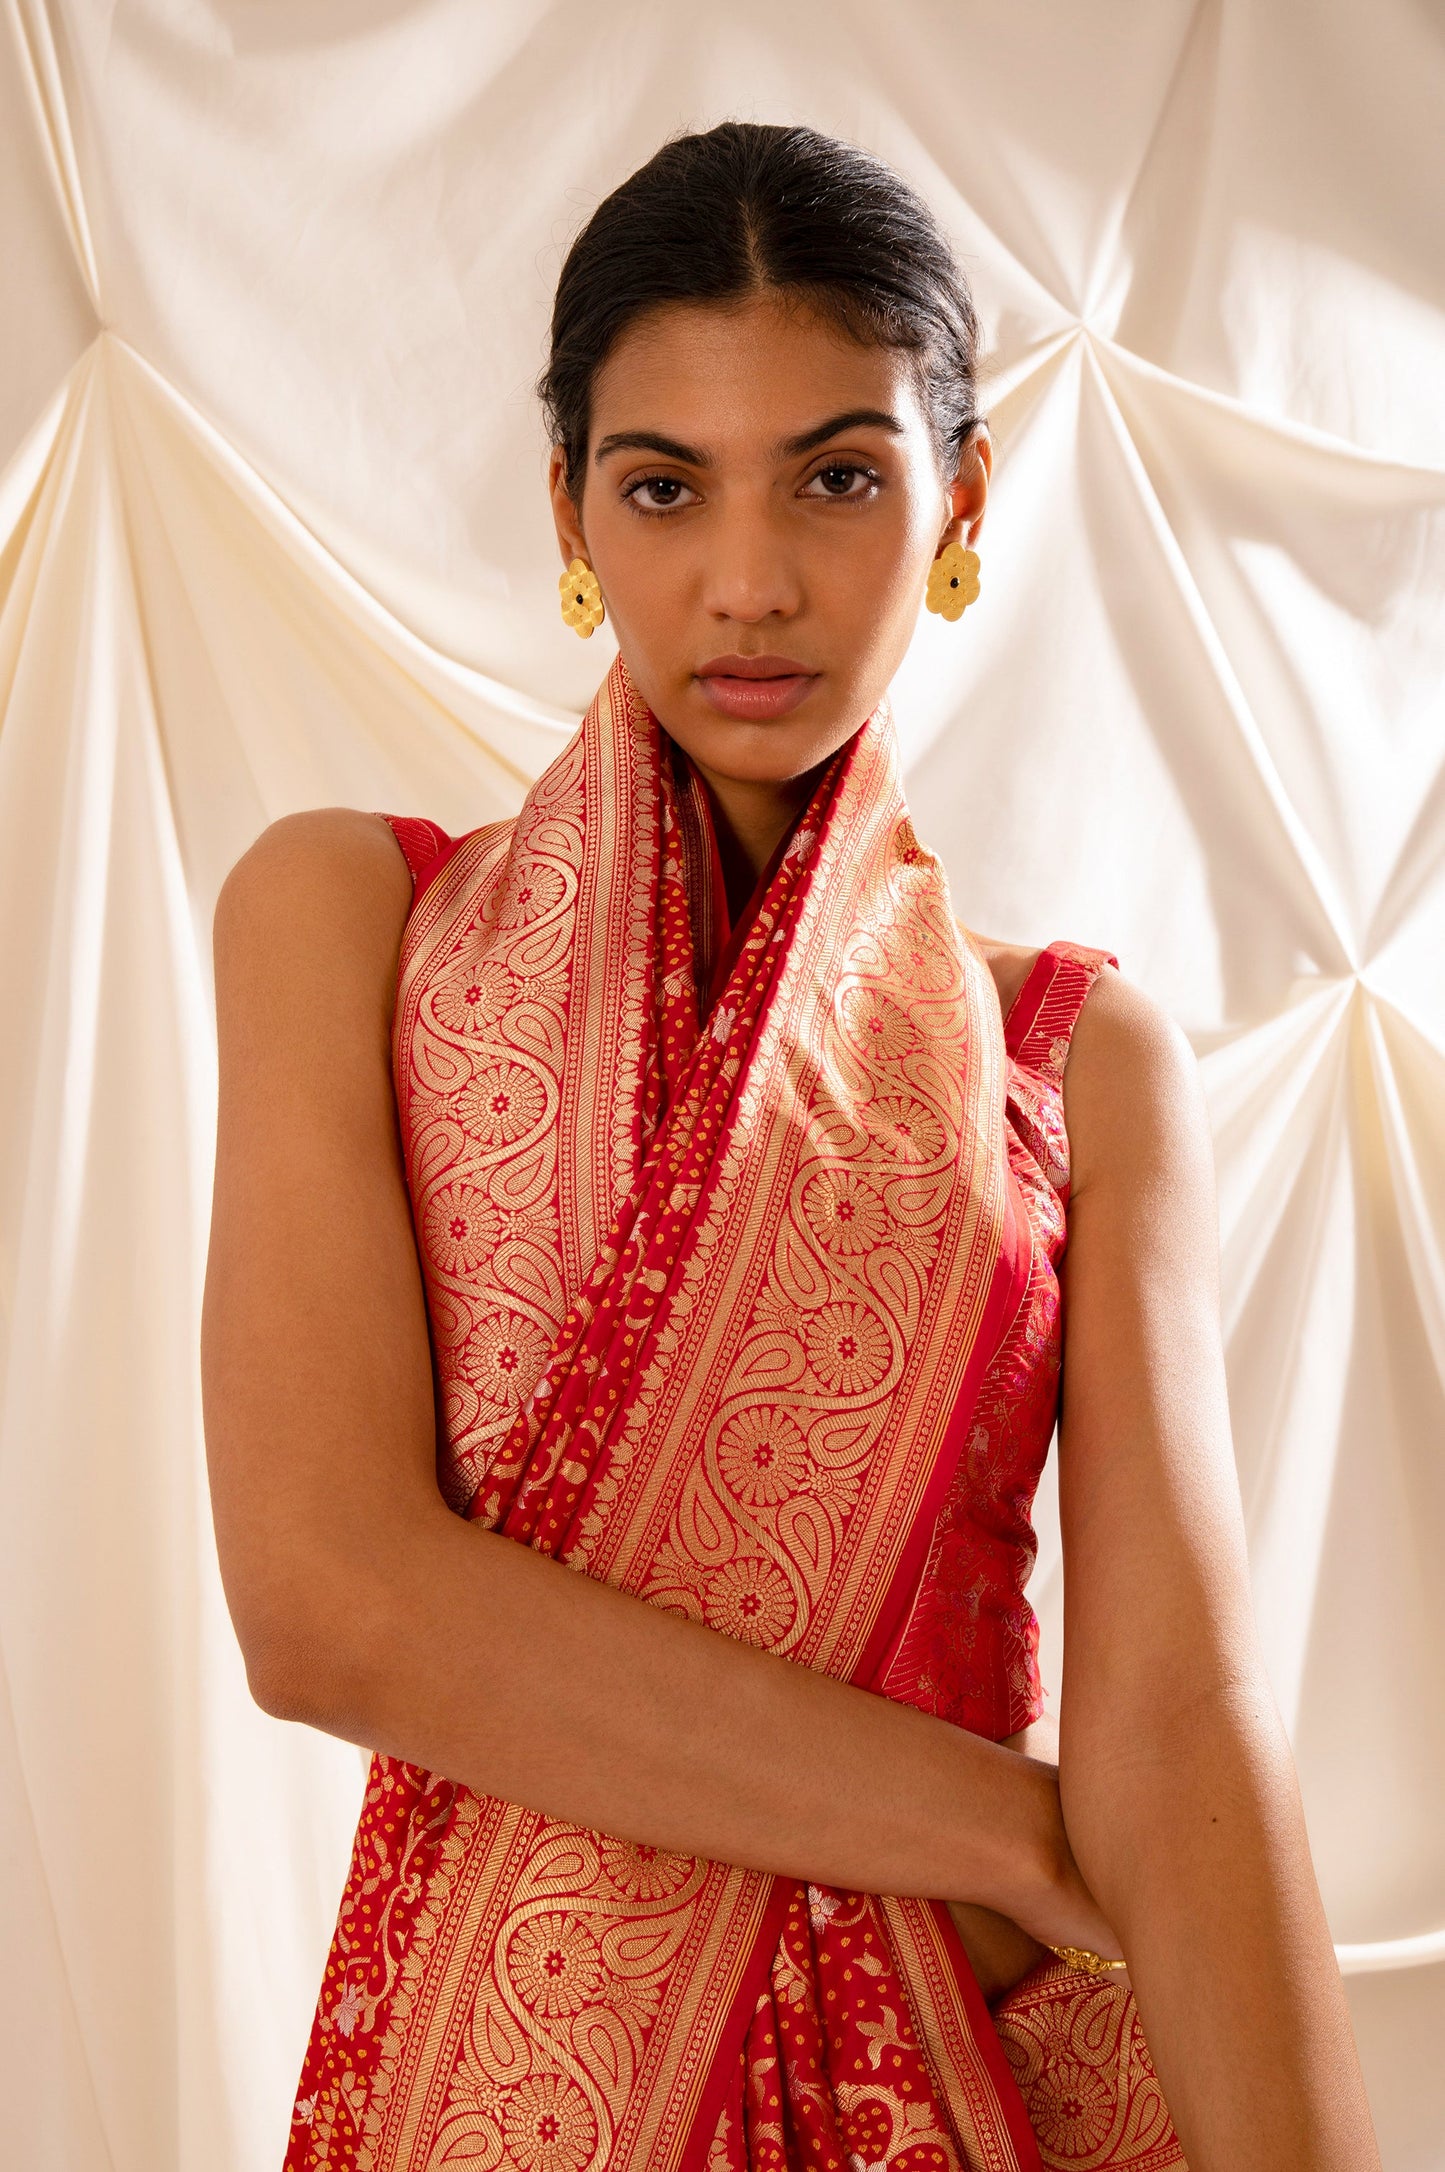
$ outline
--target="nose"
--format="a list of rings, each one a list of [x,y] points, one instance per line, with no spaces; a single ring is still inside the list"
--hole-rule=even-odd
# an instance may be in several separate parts
[[[766,504],[753,500],[731,503],[708,525],[703,572],[703,603],[710,615],[750,625],[775,615],[786,619],[796,615],[803,601],[803,587],[797,559],[782,531],[782,523]]]

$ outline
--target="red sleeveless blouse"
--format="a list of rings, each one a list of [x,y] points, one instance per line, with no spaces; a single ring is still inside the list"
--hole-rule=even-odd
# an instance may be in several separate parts
[[[1043,947],[1005,1019],[1007,1144],[1012,1174],[1027,1216],[1033,1255],[1028,1285],[985,1379],[972,1431],[937,1519],[921,1590],[884,1680],[886,1693],[994,1740],[1005,1738],[1040,1716],[1044,1703],[1037,1662],[1038,1626],[1023,1590],[1037,1555],[1030,1511],[1056,1421],[1062,1345],[1061,1296],[1057,1272],[1065,1249],[1070,1166],[1063,1110],[1063,1075],[1072,1029],[1089,988],[1104,964],[1119,965],[1115,954],[1059,939]]]

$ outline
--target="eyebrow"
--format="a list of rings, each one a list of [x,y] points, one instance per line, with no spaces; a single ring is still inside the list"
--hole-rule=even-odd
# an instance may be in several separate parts
[[[844,411],[804,431],[777,441],[771,449],[773,459],[801,456],[845,429],[874,426],[898,437],[905,435],[905,424],[890,411],[869,407],[858,407]],[[609,432],[599,443],[593,456],[594,465],[616,450],[633,449],[650,451],[702,469],[713,465],[705,450],[689,446],[657,432],[642,430]]]

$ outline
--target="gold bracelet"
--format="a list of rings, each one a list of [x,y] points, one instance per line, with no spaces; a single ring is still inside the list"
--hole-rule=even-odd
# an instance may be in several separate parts
[[[1091,1950],[1068,1945],[1053,1945],[1049,1942],[1044,1942],[1049,1950],[1065,1961],[1070,1968],[1095,1975],[1101,1975],[1128,1967],[1124,1959],[1110,1960]]]

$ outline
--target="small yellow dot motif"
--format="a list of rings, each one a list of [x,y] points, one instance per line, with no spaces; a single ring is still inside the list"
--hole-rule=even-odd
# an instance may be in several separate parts
[[[950,544],[934,559],[929,573],[925,600],[928,608],[950,621],[957,621],[968,604],[977,599],[979,592],[979,558],[977,553],[955,542]]]
[[[575,557],[559,578],[559,594],[564,621],[581,637],[588,638],[604,618],[604,608],[598,581],[591,567],[579,557]]]

